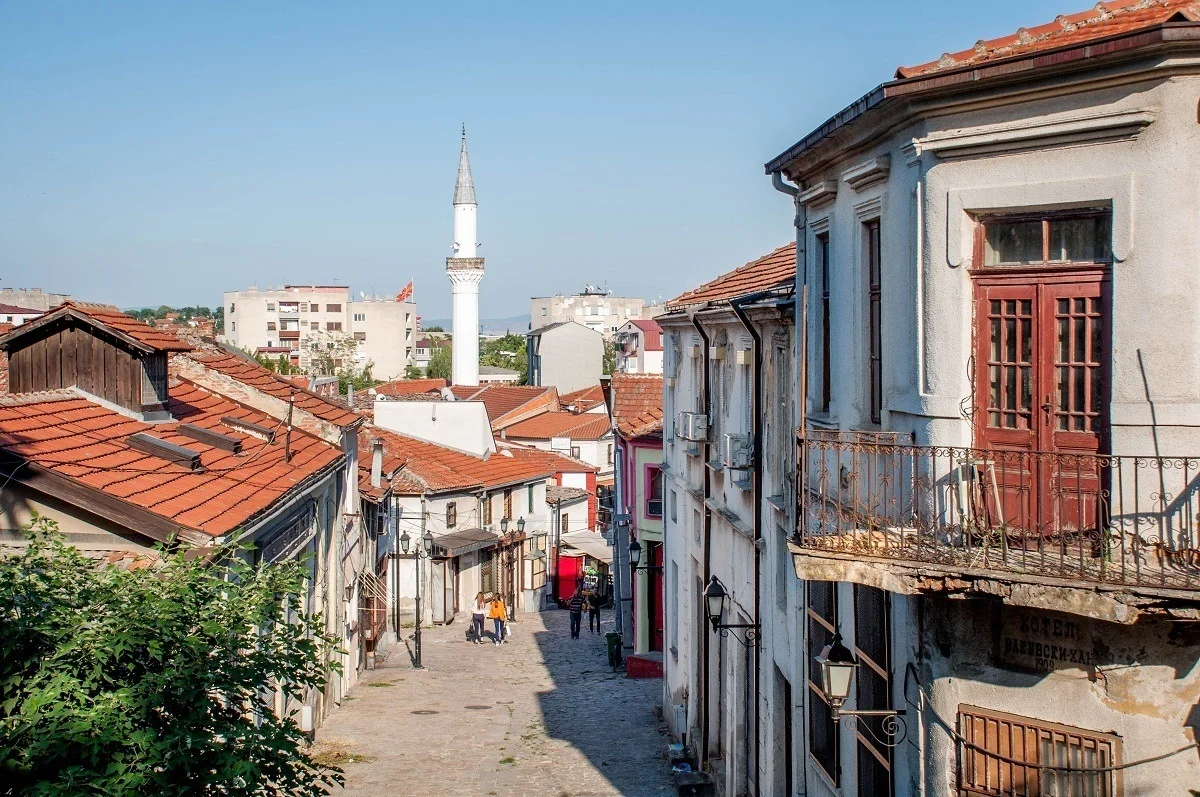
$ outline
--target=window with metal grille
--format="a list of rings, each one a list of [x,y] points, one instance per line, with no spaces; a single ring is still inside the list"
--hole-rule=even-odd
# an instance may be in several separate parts
[[[809,646],[809,668],[808,687],[810,696],[808,716],[809,732],[809,753],[835,784],[840,784],[840,757],[837,728],[819,682],[821,669],[816,660],[820,653],[832,640],[837,628],[837,605],[836,582],[809,581],[805,583],[808,596],[807,618]]]
[[[513,492],[511,488],[504,491],[503,498],[503,509],[504,513],[503,518],[511,520],[513,517]]]
[[[856,673],[856,710],[886,710],[891,708],[890,605],[887,591],[856,584],[854,588],[855,652],[860,664]],[[884,743],[890,738],[884,731],[885,717],[859,716],[856,734],[858,794],[876,797],[890,797],[893,793],[893,750]]]
[[[958,746],[958,794],[962,797],[1002,795],[1022,797],[1121,797],[1123,790],[1118,771],[1093,771],[1120,765],[1122,743],[1120,737],[994,711],[964,704],[959,706],[957,722],[960,738]]]
[[[492,496],[485,496],[482,501],[483,507],[483,522],[485,526],[490,525],[493,521]]]
[[[881,423],[882,399],[882,335],[881,312],[881,255],[880,222],[877,218],[865,223],[868,286],[869,360],[869,393],[870,421],[874,423]]]
[[[449,502],[446,507],[446,528],[448,529],[452,528],[456,525],[457,521],[456,502]]]

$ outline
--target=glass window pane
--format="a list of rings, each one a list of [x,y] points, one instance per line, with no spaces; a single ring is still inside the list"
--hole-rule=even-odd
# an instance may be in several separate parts
[[[1109,217],[1105,215],[1096,217],[1057,219],[1050,219],[1050,260],[1063,262],[1082,261],[1087,262],[1108,260],[1110,256],[1110,244],[1111,234]]]
[[[984,258],[984,265],[1010,265],[1042,262],[1042,222],[1034,220],[1013,222],[999,221],[988,222],[985,227]]]

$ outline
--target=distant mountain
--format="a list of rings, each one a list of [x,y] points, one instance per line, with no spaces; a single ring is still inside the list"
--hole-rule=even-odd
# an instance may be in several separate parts
[[[529,313],[505,318],[485,318],[480,320],[481,330],[484,334],[500,334],[508,332],[522,334],[529,329],[530,318]],[[428,328],[434,326],[440,326],[448,332],[452,330],[452,319],[427,319],[421,318],[422,328]]]

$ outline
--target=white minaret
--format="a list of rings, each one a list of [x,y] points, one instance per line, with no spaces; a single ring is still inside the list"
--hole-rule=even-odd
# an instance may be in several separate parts
[[[479,286],[484,273],[484,259],[477,257],[476,219],[477,205],[468,156],[464,126],[453,204],[454,212],[454,232],[453,255],[446,260],[447,273],[452,285],[453,304],[452,381],[453,385],[474,386],[479,385],[479,319],[478,300]]]

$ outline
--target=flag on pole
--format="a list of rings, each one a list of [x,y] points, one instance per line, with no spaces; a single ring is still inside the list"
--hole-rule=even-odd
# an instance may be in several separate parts
[[[396,302],[401,302],[412,301],[413,297],[414,289],[413,281],[410,281],[401,291],[396,298]]]

